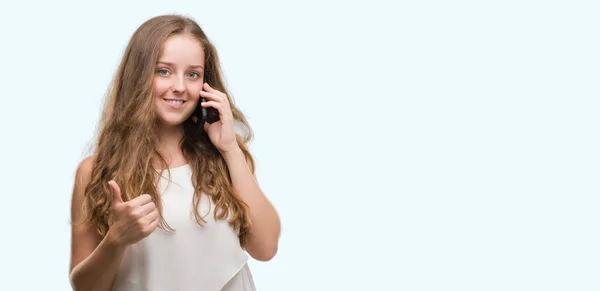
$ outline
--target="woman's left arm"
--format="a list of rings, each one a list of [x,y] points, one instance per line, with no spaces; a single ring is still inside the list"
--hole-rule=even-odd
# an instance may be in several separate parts
[[[203,107],[212,107],[218,110],[220,117],[219,121],[211,124],[205,123],[203,126],[211,141],[217,148],[223,157],[229,170],[233,186],[243,201],[249,206],[251,225],[246,247],[246,251],[254,258],[261,261],[271,260],[277,252],[280,229],[280,219],[274,207],[262,192],[250,168],[243,152],[238,142],[243,144],[243,140],[234,131],[234,120],[228,98],[225,94],[204,83],[204,91],[201,91],[200,95],[208,100],[199,104]]]
[[[234,188],[239,194],[242,199],[250,207],[250,217],[252,224],[250,231],[246,248],[247,252],[254,258],[261,261],[268,261],[272,259],[277,252],[280,232],[280,219],[274,207],[261,190],[249,166],[241,149],[235,149],[224,154],[223,156],[228,167]]]

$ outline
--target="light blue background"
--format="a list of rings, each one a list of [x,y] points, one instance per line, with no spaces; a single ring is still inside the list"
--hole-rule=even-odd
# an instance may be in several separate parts
[[[5,1],[0,5],[1,65],[0,76],[1,186],[0,290],[70,290],[68,279],[70,232],[68,223],[74,171],[94,133],[104,95],[130,35],[145,20],[159,14],[175,12],[195,17],[219,49],[227,82],[237,105],[246,113],[257,135],[251,149],[257,161],[259,182],[280,213],[283,226],[279,253],[270,263],[250,262],[259,290],[599,290],[600,261],[598,223],[600,160],[599,148],[600,6],[595,1],[152,1]]]

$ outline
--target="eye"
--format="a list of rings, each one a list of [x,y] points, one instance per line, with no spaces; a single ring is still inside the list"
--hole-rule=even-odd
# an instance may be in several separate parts
[[[166,76],[169,74],[168,70],[164,69],[158,69],[157,72],[159,75]]]
[[[196,72],[191,72],[189,75],[190,77],[194,79],[197,79],[201,76]]]

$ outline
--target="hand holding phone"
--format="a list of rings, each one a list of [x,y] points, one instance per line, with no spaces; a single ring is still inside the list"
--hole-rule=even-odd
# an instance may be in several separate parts
[[[216,108],[210,107],[206,108],[201,106],[201,103],[207,101],[207,99],[203,97],[201,97],[199,102],[194,112],[194,114],[198,119],[198,126],[201,128],[205,127],[204,126],[205,121],[209,124],[211,124],[220,120],[218,111]],[[202,91],[206,91],[203,88]],[[204,82],[207,83],[206,79]]]
[[[219,121],[219,114],[218,110],[212,107],[207,107],[209,108],[202,107],[199,103],[198,107],[201,108],[201,116],[200,120],[203,122],[206,122],[210,124]],[[201,102],[207,102],[206,98],[203,97],[199,100],[201,100]]]

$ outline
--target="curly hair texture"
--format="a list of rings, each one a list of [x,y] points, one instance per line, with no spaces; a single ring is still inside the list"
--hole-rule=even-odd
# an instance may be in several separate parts
[[[156,117],[152,85],[157,63],[162,51],[162,45],[169,36],[187,34],[192,36],[200,42],[205,54],[205,82],[228,96],[236,126],[241,126],[244,136],[238,135],[238,142],[253,174],[255,166],[254,161],[246,145],[253,137],[252,130],[244,115],[234,104],[224,85],[217,51],[198,24],[190,18],[177,15],[164,15],[149,19],[135,31],[127,46],[108,92],[98,127],[98,132],[93,151],[95,161],[92,171],[90,183],[85,187],[83,208],[85,215],[83,223],[90,223],[101,236],[105,236],[112,222],[110,209],[113,201],[109,181],[114,179],[121,187],[123,200],[128,201],[142,194],[151,195],[160,212],[160,227],[165,230],[174,231],[165,220],[162,213],[162,205],[157,185],[160,172],[155,166],[158,160],[168,170],[167,162],[157,150],[158,138],[155,131]],[[193,171],[192,181],[195,189],[193,204],[195,219],[201,226],[205,221],[198,211],[198,206],[202,192],[210,196],[215,205],[214,218],[227,221],[237,231],[241,246],[245,246],[250,225],[249,209],[235,191],[224,159],[205,133],[189,117],[182,125],[184,134],[179,146]]]

